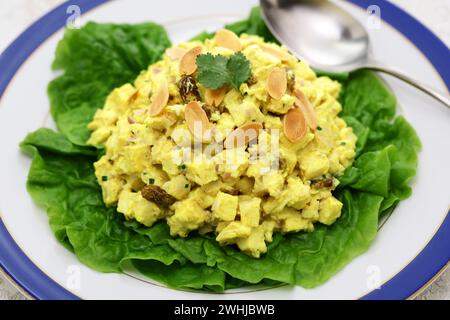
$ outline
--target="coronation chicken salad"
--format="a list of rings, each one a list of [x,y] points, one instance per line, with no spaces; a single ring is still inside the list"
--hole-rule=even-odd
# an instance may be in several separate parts
[[[355,154],[356,135],[338,115],[342,108],[337,99],[341,85],[327,77],[317,77],[304,61],[300,61],[276,44],[266,43],[261,38],[244,34],[239,37],[227,30],[219,30],[213,39],[183,43],[168,49],[162,60],[152,65],[137,78],[134,84],[127,84],[114,90],[107,99],[103,109],[98,110],[89,127],[92,131],[89,144],[105,147],[105,153],[95,164],[96,175],[103,192],[105,205],[114,206],[128,219],[133,219],[146,226],[151,226],[160,219],[166,219],[172,236],[187,237],[190,232],[213,233],[219,243],[224,245],[235,244],[248,255],[258,257],[265,252],[274,232],[314,231],[314,223],[332,225],[341,214],[342,203],[331,195],[345,169],[352,164]],[[201,68],[200,62],[208,60],[232,67],[233,59],[241,59],[240,72],[244,69],[245,61],[249,62],[249,74],[244,81],[228,80],[221,87],[205,80],[216,80],[213,68]],[[196,152],[195,146],[207,150],[210,146],[211,152]]]

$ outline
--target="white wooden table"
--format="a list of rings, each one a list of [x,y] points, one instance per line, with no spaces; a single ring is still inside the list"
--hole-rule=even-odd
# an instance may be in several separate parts
[[[25,29],[33,22],[52,8],[65,1],[61,0],[12,0],[8,1],[1,1],[0,6],[0,52],[4,50],[8,45],[12,41]],[[450,47],[450,0],[435,0],[431,1],[415,0],[392,0],[390,1],[398,5],[420,20],[439,36]],[[450,267],[441,276],[422,293],[416,299],[443,299],[450,300]],[[0,273],[0,300],[9,299],[25,299]]]

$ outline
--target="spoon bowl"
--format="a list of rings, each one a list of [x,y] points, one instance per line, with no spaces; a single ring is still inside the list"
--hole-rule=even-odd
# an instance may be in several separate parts
[[[269,29],[277,39],[299,58],[305,60],[315,69],[327,72],[349,72],[361,69],[367,69],[382,72],[398,78],[428,94],[450,108],[450,100],[448,96],[426,86],[392,67],[383,64],[373,59],[370,55],[370,43],[369,36],[364,26],[351,15],[331,1],[325,0],[259,0],[263,17]]]
[[[313,68],[328,71],[341,72],[353,70],[360,64],[365,62],[368,58],[369,42],[369,37],[364,27],[345,11],[328,1],[320,0],[292,1],[262,0],[261,5],[265,19],[269,28],[278,40],[299,57],[305,59]]]

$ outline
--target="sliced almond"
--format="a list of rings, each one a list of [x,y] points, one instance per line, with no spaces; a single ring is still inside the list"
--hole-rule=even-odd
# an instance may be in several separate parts
[[[130,116],[128,116],[127,119],[129,124],[133,124],[137,122]]]
[[[169,90],[167,82],[163,80],[158,91],[153,97],[153,99],[149,110],[150,116],[156,116],[160,114],[163,110],[167,104],[169,99]]]
[[[202,47],[198,46],[191,49],[184,54],[181,58],[179,66],[179,70],[181,74],[192,75],[197,69],[196,58],[197,60],[198,55],[200,55],[202,51]]]
[[[224,88],[216,89],[217,90],[207,89],[205,91],[205,101],[208,105],[213,106],[219,106],[223,100],[226,92],[226,87],[222,87]]]
[[[288,53],[284,51],[277,49],[274,48],[265,44],[260,44],[261,49],[265,52],[279,59],[283,62],[286,62],[292,59],[292,56]]]
[[[283,119],[283,130],[285,135],[289,141],[294,142],[299,140],[304,137],[307,131],[307,127],[305,117],[301,109],[299,108],[292,108],[285,115]]]
[[[267,90],[269,94],[273,99],[277,100],[281,99],[284,94],[286,93],[287,87],[287,77],[286,70],[283,68],[276,67],[271,70],[271,71],[268,77],[267,82]]]
[[[171,60],[175,61],[180,59],[186,54],[187,50],[179,47],[172,47],[167,49],[166,49],[165,53]]]
[[[245,146],[248,142],[257,138],[259,134],[263,127],[261,123],[257,122],[249,122],[236,129],[230,133],[227,137],[224,142],[224,148],[229,149],[239,147]]]
[[[317,126],[317,119],[315,110],[313,106],[303,92],[299,90],[295,90],[294,93],[296,100],[295,105],[302,110],[306,120],[306,122],[310,128],[314,131],[316,130]]]
[[[229,30],[224,29],[220,29],[222,30],[217,31],[215,35],[214,40],[216,45],[222,47],[227,48],[234,51],[239,51],[243,48],[242,47],[239,37],[236,34]]]
[[[197,101],[193,101],[186,105],[185,110],[185,120],[188,127],[190,131],[196,138],[203,139],[207,138],[211,126],[206,113]]]

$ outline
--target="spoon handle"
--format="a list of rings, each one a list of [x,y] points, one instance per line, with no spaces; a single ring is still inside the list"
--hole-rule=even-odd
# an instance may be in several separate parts
[[[429,95],[437,100],[443,104],[450,109],[450,101],[449,96],[438,92],[438,91],[420,83],[408,76],[401,72],[396,70],[389,67],[384,66],[376,62],[371,63],[364,67],[366,69],[385,73],[395,77],[411,85]]]

